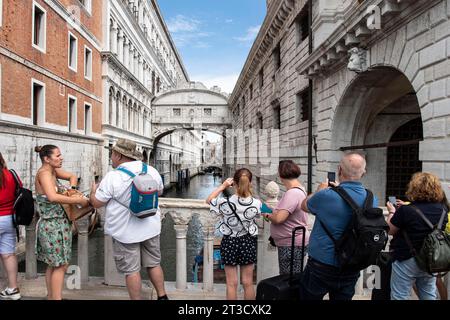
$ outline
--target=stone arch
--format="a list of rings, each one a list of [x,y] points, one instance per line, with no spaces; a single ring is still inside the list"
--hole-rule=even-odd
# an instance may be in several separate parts
[[[421,111],[416,93],[410,81],[403,72],[390,66],[376,66],[365,72],[357,75],[350,81],[336,105],[330,125],[329,140],[324,139],[320,141],[318,155],[319,161],[327,161],[327,165],[318,173],[319,180],[325,178],[325,171],[336,171],[341,154],[341,148],[353,148],[357,146],[365,146],[360,148],[367,156],[367,173],[364,179],[378,197],[384,200],[386,185],[386,161],[387,151],[386,147],[373,149],[371,145],[387,143],[391,140],[392,134],[402,125],[414,119],[421,118]]]

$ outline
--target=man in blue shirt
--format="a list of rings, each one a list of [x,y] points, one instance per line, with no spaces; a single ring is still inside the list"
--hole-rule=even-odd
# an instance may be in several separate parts
[[[335,239],[340,239],[352,216],[352,211],[350,207],[341,197],[338,193],[330,189],[327,181],[319,186],[317,192],[309,196],[302,204],[302,209],[315,215],[316,219],[310,238],[308,253],[309,257],[306,267],[303,273],[300,288],[301,300],[321,300],[328,292],[330,300],[351,300],[355,292],[354,288],[359,277],[359,272],[342,273],[339,268],[333,241],[326,233],[319,221],[327,227]],[[366,162],[364,157],[357,153],[353,152],[343,155],[338,168],[339,186],[347,192],[357,205],[362,207],[368,193],[360,181],[365,173]],[[374,199],[374,207],[378,201]],[[330,182],[334,187],[337,183]]]

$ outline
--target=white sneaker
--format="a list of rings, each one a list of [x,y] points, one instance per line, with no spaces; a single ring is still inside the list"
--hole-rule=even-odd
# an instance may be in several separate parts
[[[6,300],[17,300],[21,299],[21,295],[19,289],[17,288],[12,288],[14,289],[8,288],[7,288],[1,292],[0,293],[0,298]]]

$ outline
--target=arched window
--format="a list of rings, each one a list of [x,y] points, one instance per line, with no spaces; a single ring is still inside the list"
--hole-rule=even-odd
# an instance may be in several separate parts
[[[115,123],[116,127],[119,127],[120,119],[120,110],[121,98],[119,90],[116,94],[116,107],[115,105],[116,111],[116,116]]]
[[[109,103],[108,107],[109,117],[109,124],[112,125],[113,125],[113,115],[114,97],[114,88],[112,87],[110,87],[109,94]]]

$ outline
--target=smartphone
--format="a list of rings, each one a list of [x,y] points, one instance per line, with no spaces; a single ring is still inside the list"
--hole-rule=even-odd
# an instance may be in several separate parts
[[[271,209],[264,203],[263,202],[261,209],[261,213],[266,214],[271,214],[273,212],[272,209]]]
[[[395,196],[390,196],[389,195],[388,200],[393,206],[397,206],[396,201],[397,201]]]
[[[336,182],[336,173],[334,172],[328,172],[327,176],[329,184],[329,186],[331,186],[330,182]]]

